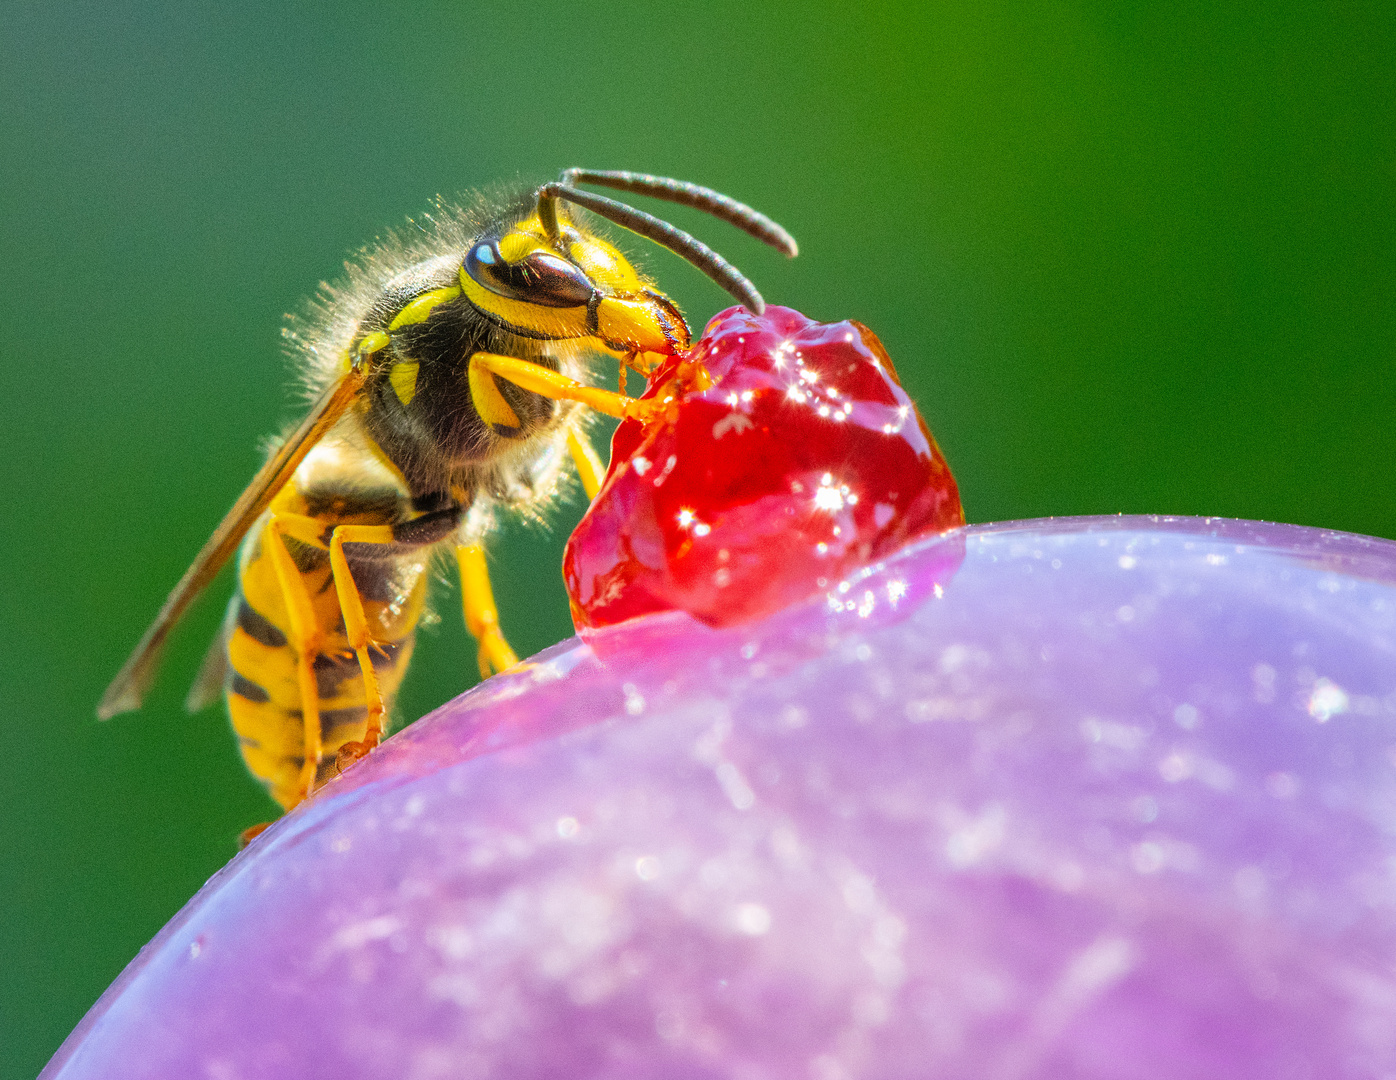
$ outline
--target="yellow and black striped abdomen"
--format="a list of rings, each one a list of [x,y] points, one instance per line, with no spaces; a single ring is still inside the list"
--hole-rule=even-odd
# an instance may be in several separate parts
[[[240,557],[238,587],[229,613],[227,699],[231,719],[247,768],[287,810],[304,797],[302,772],[306,756],[306,713],[318,713],[322,755],[315,786],[334,776],[336,753],[344,744],[365,739],[367,719],[365,682],[348,638],[331,570],[328,542],[335,525],[396,525],[411,514],[410,499],[377,491],[370,496],[349,489],[328,494],[320,487],[308,498],[293,481],[277,496],[264,520],[246,537]],[[424,607],[430,549],[386,547],[376,553],[370,545],[355,545],[345,550],[374,644],[369,651],[382,695],[389,702],[400,685],[413,649],[415,629]],[[284,544],[308,599],[318,633],[313,656],[314,701],[306,703],[299,673],[301,661],[287,598],[270,552],[271,544]],[[324,546],[311,545],[273,532],[273,515],[312,517],[323,526]]]

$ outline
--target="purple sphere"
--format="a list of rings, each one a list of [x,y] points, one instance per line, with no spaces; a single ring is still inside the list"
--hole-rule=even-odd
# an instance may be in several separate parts
[[[752,624],[715,632],[677,613],[639,620],[546,650],[525,670],[492,679],[405,730],[266,833],[215,877],[126,969],[55,1056],[43,1077],[286,1078],[924,1078],[1179,1080],[1396,1077],[1396,543],[1290,526],[1200,519],[1104,518],[975,526],[911,548],[811,601]]]

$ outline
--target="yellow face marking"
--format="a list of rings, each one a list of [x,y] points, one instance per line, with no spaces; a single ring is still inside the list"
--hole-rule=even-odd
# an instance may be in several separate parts
[[[655,303],[641,300],[628,300],[609,297],[600,302],[597,309],[597,321],[600,334],[606,341],[622,344],[637,351],[667,353],[673,350],[656,313],[659,309]]]
[[[495,317],[506,326],[542,338],[558,340],[588,336],[590,332],[587,327],[587,310],[585,306],[562,308],[535,305],[501,296],[480,285],[462,268],[460,272],[460,279],[464,294],[479,310]]]
[[[423,293],[404,306],[389,325],[389,332],[405,326],[420,323],[426,320],[434,309],[442,303],[457,298],[461,293],[460,287],[448,286]]]
[[[549,250],[536,238],[516,230],[507,234],[498,242],[497,247],[500,255],[506,263],[514,264],[521,261],[530,254],[537,250]]]
[[[419,363],[415,361],[404,361],[396,364],[391,368],[388,378],[391,385],[402,405],[406,406],[410,405],[415,395],[419,369]]]
[[[568,247],[568,256],[586,273],[588,277],[605,291],[614,294],[630,294],[641,290],[646,286],[633,268],[615,247],[597,237],[581,237]]]

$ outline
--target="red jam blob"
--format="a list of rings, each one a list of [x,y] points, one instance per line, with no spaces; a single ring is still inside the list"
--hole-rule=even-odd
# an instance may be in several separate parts
[[[716,315],[692,350],[667,362],[652,374],[644,399],[672,402],[650,421],[626,420],[617,429],[604,485],[568,541],[563,572],[578,630],[615,624],[651,612],[681,609],[710,625],[723,626],[760,617],[830,587],[849,571],[890,554],[911,540],[962,525],[964,518],[954,477],[874,333],[858,322],[816,323],[790,308],[768,307],[761,317],[737,306]]]

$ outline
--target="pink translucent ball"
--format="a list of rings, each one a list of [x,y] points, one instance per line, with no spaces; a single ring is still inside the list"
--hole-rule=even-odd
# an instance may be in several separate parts
[[[527,671],[493,679],[402,732],[235,858],[133,962],[54,1057],[44,1077],[259,1078],[928,1078],[1172,1080],[1368,1078],[1396,1076],[1396,543],[1248,522],[1109,517],[975,527],[911,548],[808,603],[720,632],[673,613],[618,626],[543,652]]]

